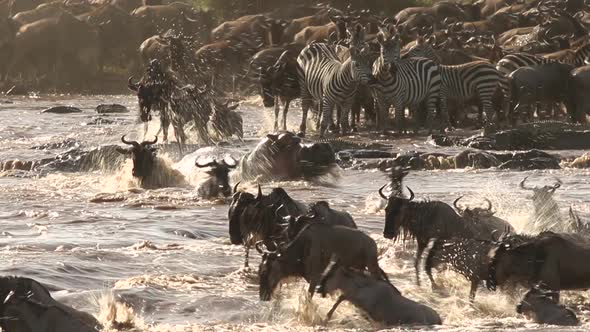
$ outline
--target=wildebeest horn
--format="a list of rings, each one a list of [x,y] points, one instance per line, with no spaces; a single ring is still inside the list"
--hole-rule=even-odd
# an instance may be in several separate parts
[[[130,76],[128,80],[128,88],[133,91],[138,91],[138,83],[133,83],[133,76]]]
[[[526,177],[521,181],[519,185],[520,187],[521,188],[527,190],[533,190],[533,188],[527,188],[525,185],[525,183],[528,178],[528,176]]]
[[[484,200],[488,203],[488,207],[487,210],[490,211],[492,210],[492,205],[491,201],[487,198],[484,198]]]
[[[236,193],[239,185],[241,182],[242,181],[238,181],[234,186],[233,189],[233,193]]]
[[[382,198],[386,200],[388,199],[383,192],[383,189],[389,184],[387,184],[383,185],[379,190],[379,193]]]
[[[258,201],[260,201],[261,200],[263,196],[262,191],[260,184],[258,184],[258,193],[256,199]]]
[[[139,148],[140,146],[141,145],[137,142],[133,141],[128,141],[125,139],[125,135],[124,134],[121,138],[121,141],[125,144],[129,145],[133,145],[135,148]]]
[[[412,201],[414,199],[415,195],[413,191],[411,190],[409,186],[406,186],[406,187],[410,193],[411,195],[409,199],[409,201]]]
[[[143,146],[152,145],[157,143],[158,139],[158,138],[156,135],[155,138],[153,141],[144,141],[140,144]]]
[[[554,191],[559,188],[560,188],[563,183],[562,182],[559,178],[555,178],[557,182],[555,183],[553,187],[553,191]]]
[[[200,168],[210,167],[215,166],[219,165],[218,164],[216,160],[213,160],[213,161],[206,164],[200,164],[198,160],[196,160],[195,163],[196,166]]]
[[[461,211],[461,210],[457,204],[459,200],[463,198],[463,196],[461,196],[457,198],[453,203],[454,207],[458,210]]]
[[[265,252],[269,252],[268,249],[264,250],[260,247],[262,246],[264,241],[262,240],[255,242],[255,247],[256,249],[260,254],[264,254]]]
[[[281,209],[285,208],[284,204],[281,204],[275,211],[275,216],[280,218],[281,217],[279,213]]]

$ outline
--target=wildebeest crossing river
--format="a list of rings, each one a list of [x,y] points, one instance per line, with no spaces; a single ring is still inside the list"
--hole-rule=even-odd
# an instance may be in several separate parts
[[[283,286],[278,297],[269,302],[259,302],[257,275],[258,254],[251,254],[251,268],[243,269],[243,247],[231,245],[228,237],[227,204],[199,200],[194,188],[200,177],[197,168],[179,164],[178,154],[162,155],[189,179],[188,187],[150,190],[139,189],[131,182],[130,160],[118,168],[98,167],[74,172],[49,169],[42,173],[13,171],[0,173],[0,274],[31,277],[47,285],[55,298],[76,308],[94,314],[103,324],[130,331],[268,331],[335,330],[355,330],[376,329],[351,305],[344,302],[329,323],[322,322],[333,301],[316,296],[311,304],[304,300],[307,287],[303,282]],[[418,288],[414,278],[414,245],[383,239],[384,205],[376,190],[386,182],[384,174],[377,170],[345,170],[337,182],[328,186],[302,181],[273,183],[262,186],[265,192],[280,185],[293,197],[306,201],[326,200],[335,208],[349,211],[360,228],[376,239],[380,252],[380,264],[403,294],[438,311],[445,325],[435,328],[440,331],[493,330],[547,330],[547,326],[537,325],[517,314],[515,308],[526,290],[512,294],[480,290],[474,303],[468,303],[469,283],[451,272],[436,273],[435,277],[444,290],[434,293],[426,281]],[[77,146],[88,148],[119,143],[123,133],[140,140],[144,126],[137,124],[136,99],[129,96],[15,98],[0,106],[0,160],[36,160],[53,157]],[[500,170],[413,171],[404,179],[420,199],[441,200],[450,204],[459,196],[466,195],[460,203],[483,204],[485,196],[490,199],[498,215],[510,221],[517,231],[523,231],[534,209],[528,193],[517,185],[528,175],[527,183],[543,185],[557,176],[563,183],[554,196],[564,216],[571,203],[584,221],[590,216],[588,169],[567,169],[519,172]],[[260,136],[272,127],[272,115],[257,101],[239,107],[244,119],[244,143],[234,142],[223,148],[235,156],[240,156],[258,143]],[[581,322],[580,331],[589,329],[590,292],[576,291],[562,293],[562,302],[576,311]],[[411,150],[434,151],[423,139],[405,139],[393,143],[395,151]],[[119,103],[130,107],[131,113],[98,115],[94,109],[101,103]],[[73,105],[84,111],[71,114],[40,114],[41,110],[58,105]],[[289,113],[290,129],[298,124],[299,111]],[[50,149],[32,149],[38,145],[67,142]],[[581,155],[584,151],[556,151],[561,154]],[[256,184],[246,184],[245,188],[254,193]],[[156,121],[152,121],[150,134],[156,133]],[[450,148],[436,148],[437,152],[454,150]]]

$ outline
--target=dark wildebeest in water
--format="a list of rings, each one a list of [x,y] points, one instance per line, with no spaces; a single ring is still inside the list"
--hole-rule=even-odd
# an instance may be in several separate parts
[[[356,271],[333,264],[324,274],[320,282],[319,292],[323,295],[340,291],[341,295],[326,316],[329,320],[341,302],[348,301],[365,312],[373,321],[389,326],[412,324],[419,325],[442,325],[442,320],[435,310],[425,305],[416,302],[403,296],[397,288],[387,281],[376,279],[362,271]]]
[[[290,132],[285,132],[277,134],[268,134],[253,150],[242,157],[239,164],[240,177],[244,180],[269,181],[282,180],[312,179],[326,175],[333,174],[333,171],[337,168],[334,151],[328,143],[315,143],[307,145],[301,143],[301,138]]]
[[[567,290],[574,289],[590,289],[590,239],[582,235],[547,232],[543,232],[532,239],[520,244],[514,245],[507,243],[503,243],[491,253],[491,258],[487,287],[493,290],[498,286],[503,286],[509,284],[519,284],[529,288],[541,283],[545,288],[554,292],[554,300],[559,302],[559,291],[563,289]]]
[[[157,137],[152,141],[144,141],[141,143],[134,141],[127,141],[123,135],[121,139],[123,143],[132,146],[128,149],[118,147],[117,150],[121,154],[133,157],[133,165],[132,174],[142,188],[149,189],[154,189],[166,187],[172,187],[185,186],[186,182],[184,176],[178,171],[169,167],[164,160],[160,159],[156,154],[156,148],[152,146],[157,142]]]
[[[194,164],[199,168],[209,168],[206,172],[209,176],[209,178],[200,184],[198,191],[199,197],[208,199],[220,197],[220,196],[229,197],[232,193],[229,183],[229,172],[238,165],[234,164],[229,164],[224,160],[217,162],[217,159],[205,164],[201,164],[197,159]]]
[[[306,205],[291,198],[283,188],[274,188],[269,195],[263,195],[260,185],[258,185],[258,192],[256,196],[250,193],[237,190],[239,183],[234,186],[232,201],[228,213],[230,242],[235,245],[243,244],[245,248],[245,262],[244,266],[248,268],[249,252],[250,248],[257,242],[262,241],[265,246],[271,250],[277,249],[277,242],[281,242],[286,236],[285,232],[287,225],[284,223],[283,218],[277,215],[277,211],[279,207],[288,214],[297,216],[305,214],[308,208]]]
[[[419,276],[419,263],[423,252],[432,238],[448,239],[453,237],[470,238],[474,238],[474,231],[469,223],[466,223],[464,219],[455,212],[452,207],[445,203],[438,201],[431,201],[419,202],[413,201],[415,196],[412,190],[408,187],[411,195],[410,198],[404,198],[391,195],[387,196],[382,192],[386,185],[379,189],[379,193],[383,199],[387,200],[384,231],[383,236],[388,239],[392,239],[396,240],[401,236],[404,241],[409,238],[416,239],[418,247],[415,262],[416,280],[418,284],[420,283]]]
[[[12,332],[97,332],[102,330],[101,324],[90,314],[76,310],[53,299],[45,286],[32,279],[20,277],[0,277],[0,327],[3,331]]]
[[[526,293],[522,301],[517,305],[516,309],[517,313],[522,314],[529,318],[533,319],[537,324],[543,324],[569,326],[574,326],[579,324],[579,320],[573,311],[557,303],[552,298],[556,296],[552,292],[543,290],[538,287],[534,287]]]
[[[363,270],[367,269],[375,279],[388,281],[388,277],[383,270],[379,267],[378,260],[377,246],[374,240],[362,231],[348,227],[338,225],[334,226],[319,222],[313,222],[305,226],[298,234],[293,241],[273,252],[268,251],[263,252],[257,243],[257,249],[264,255],[259,268],[260,286],[260,300],[269,301],[274,291],[282,280],[289,277],[302,277],[309,282],[308,292],[311,298],[319,284],[322,274],[328,265],[331,259],[339,261],[342,266]]]

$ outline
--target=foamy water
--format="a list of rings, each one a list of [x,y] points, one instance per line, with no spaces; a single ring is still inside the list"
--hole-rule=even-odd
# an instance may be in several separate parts
[[[324,319],[336,298],[315,298],[310,302],[306,296],[306,286],[302,281],[286,284],[270,303],[258,301],[257,268],[259,257],[251,250],[251,269],[243,269],[243,248],[229,244],[227,213],[228,206],[221,201],[201,201],[195,191],[204,175],[192,165],[195,158],[212,154],[239,156],[255,144],[273,125],[271,110],[263,110],[254,98],[251,104],[239,107],[244,119],[246,140],[237,147],[199,150],[183,160],[167,155],[163,156],[170,168],[180,171],[187,179],[187,187],[152,190],[140,189],[130,176],[132,166],[128,161],[119,170],[69,173],[52,172],[41,176],[14,177],[9,174],[0,175],[0,274],[32,277],[50,286],[56,299],[93,314],[104,324],[107,331],[268,331],[375,330],[381,327],[364,319],[364,314],[344,302],[329,322]],[[306,201],[326,200],[336,208],[350,211],[359,226],[376,240],[381,250],[381,265],[404,295],[433,307],[441,314],[445,325],[434,329],[442,331],[521,330],[549,330],[554,328],[536,325],[515,313],[515,306],[522,294],[492,293],[480,288],[473,306],[467,301],[469,285],[463,278],[451,272],[434,273],[445,291],[433,293],[424,274],[421,288],[415,285],[413,265],[414,244],[393,243],[381,236],[384,224],[383,203],[376,191],[387,179],[380,171],[344,171],[337,185],[328,187],[301,181],[274,183],[262,187],[266,193],[274,186],[283,186],[294,198]],[[0,161],[18,158],[22,160],[48,158],[66,150],[31,150],[31,146],[74,139],[89,148],[105,144],[119,144],[121,135],[142,138],[143,126],[137,123],[134,98],[126,96],[77,97],[14,99],[14,104],[0,105]],[[571,204],[585,221],[590,215],[588,170],[567,169],[556,171],[514,172],[491,170],[413,171],[405,180],[420,199],[440,200],[450,203],[460,195],[466,195],[461,204],[485,206],[484,196],[491,200],[498,216],[508,219],[518,231],[536,232],[526,226],[532,211],[529,193],[519,189],[518,184],[527,174],[531,185],[552,184],[554,175],[564,182],[555,195],[564,219]],[[564,293],[563,302],[575,309],[583,324],[580,328],[560,330],[588,330],[590,293],[579,291]],[[114,124],[99,126],[84,125],[98,116],[93,109],[97,104],[114,102],[130,106],[133,113],[106,115]],[[85,112],[77,114],[38,114],[41,109],[58,104],[79,106]],[[396,149],[436,150],[422,140],[400,144]],[[289,128],[298,128],[300,113],[294,107],[289,116]],[[157,133],[158,124],[153,121],[147,136]],[[241,188],[254,192],[256,184],[244,183]],[[434,328],[411,328],[426,331]]]

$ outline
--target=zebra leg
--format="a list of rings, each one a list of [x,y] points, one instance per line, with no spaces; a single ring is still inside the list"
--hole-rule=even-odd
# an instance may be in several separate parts
[[[283,112],[282,122],[282,126],[283,130],[287,131],[287,116],[290,104],[290,99],[286,99],[284,103]]]
[[[397,129],[398,133],[402,134],[405,130],[405,105],[401,103],[396,103],[395,108],[395,117]]]
[[[333,122],[333,117],[331,117],[331,123],[329,127],[330,130],[334,133],[340,133],[340,129],[339,126],[341,123],[342,113],[342,109],[340,106],[336,106],[336,123]]]
[[[342,134],[344,134],[348,133],[349,129],[349,119],[350,107],[347,105],[340,107],[341,111],[340,126]]]
[[[278,130],[278,120],[280,109],[280,98],[277,96],[275,96],[275,104],[274,113],[275,117],[274,118],[274,131],[277,132]]]
[[[329,125],[333,119],[333,111],[334,105],[330,102],[324,97],[321,103],[322,114],[320,130],[320,137],[324,137],[324,136]]]
[[[304,137],[306,133],[307,118],[308,114],[309,108],[313,106],[313,101],[310,96],[303,97],[302,95],[302,118],[300,126],[300,131],[298,134],[298,136]]]
[[[439,103],[440,115],[442,118],[441,132],[445,132],[445,129],[450,128],[450,119],[448,110],[447,97],[446,92],[445,94],[440,96],[439,99]],[[432,114],[432,110],[427,110],[428,114]],[[427,108],[430,108],[431,106],[427,104]],[[434,100],[434,105],[436,105],[436,100]],[[429,100],[429,103],[433,102]]]

